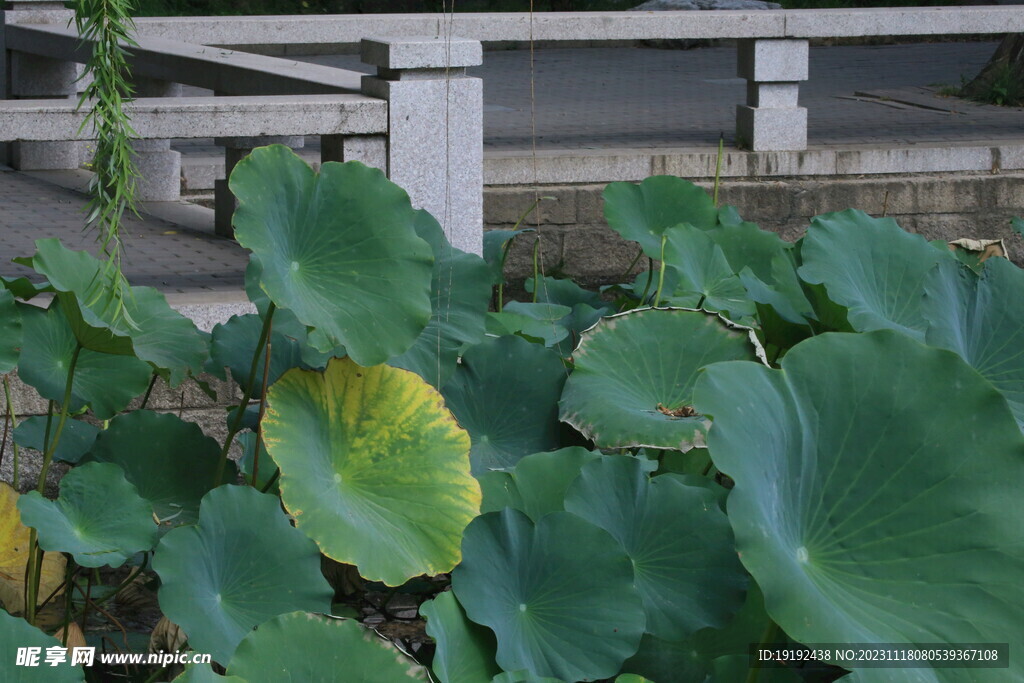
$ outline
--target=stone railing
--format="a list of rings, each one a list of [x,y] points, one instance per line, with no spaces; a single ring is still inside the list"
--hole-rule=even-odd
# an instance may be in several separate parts
[[[754,152],[801,151],[807,148],[807,110],[798,104],[800,82],[808,78],[809,39],[825,37],[1024,33],[1024,7],[1006,6],[774,11],[545,13],[541,14],[371,15],[157,18],[138,19],[138,46],[129,50],[139,98],[131,106],[134,126],[142,138],[135,146],[146,178],[143,199],[177,198],[180,158],[169,147],[170,137],[213,137],[224,147],[227,172],[254,146],[274,141],[300,147],[303,135],[322,135],[325,160],[359,159],[379,167],[409,191],[415,205],[434,212],[457,247],[479,252],[481,241],[483,167],[481,81],[466,76],[465,68],[482,63],[481,42],[533,41],[610,41],[667,39],[737,39],[739,76],[748,80],[746,101],[736,107],[737,140]],[[82,118],[74,108],[77,75],[90,50],[68,27],[70,12],[53,0],[13,0],[5,13],[2,50],[10,80],[0,82],[0,141],[17,141],[10,158],[18,168],[75,168],[81,160],[77,130]],[[373,76],[270,56],[234,51],[232,47],[299,53],[327,45],[360,45],[363,61],[377,69]],[[217,187],[218,229],[227,235],[234,206],[224,180]],[[217,98],[180,98],[180,83],[212,89]]]
[[[542,42],[698,39],[734,39],[738,41],[738,76],[748,81],[746,102],[736,107],[737,142],[752,151],[793,151],[807,148],[807,110],[798,105],[799,83],[808,79],[808,39],[846,37],[990,34],[1024,32],[1024,6],[945,7],[746,11],[616,12],[543,13],[462,13],[451,15],[356,15],[265,17],[242,17],[229,22],[203,17],[141,19],[138,26],[142,35],[171,38],[187,35],[202,44],[250,47],[280,46],[300,52],[324,45],[356,44],[363,35],[457,35],[485,42],[532,41]]]
[[[361,43],[364,62],[377,68],[374,76],[338,69],[140,34],[128,53],[137,98],[126,106],[139,139],[133,142],[140,172],[139,200],[166,201],[180,198],[180,154],[170,149],[171,138],[212,138],[225,149],[225,174],[255,147],[275,143],[301,148],[306,135],[321,136],[321,161],[359,160],[386,171],[389,177],[407,190],[415,206],[427,209],[440,220],[455,247],[479,253],[482,247],[482,86],[479,79],[466,77],[464,67],[481,64],[482,52],[479,41],[430,37],[364,38]],[[10,77],[0,94],[0,141],[13,142],[10,163],[21,170],[76,169],[83,160],[81,145],[90,138],[90,130],[79,131],[86,115],[77,109],[78,76],[93,47],[67,26],[72,14],[59,2],[44,0],[16,0],[3,15],[3,53]],[[224,179],[216,185],[216,232],[230,236],[234,201]],[[181,97],[181,83],[215,91],[215,97]]]

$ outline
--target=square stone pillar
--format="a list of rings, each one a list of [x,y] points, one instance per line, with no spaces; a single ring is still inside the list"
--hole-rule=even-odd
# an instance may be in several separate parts
[[[235,137],[215,138],[215,144],[225,148],[225,178],[215,180],[215,233],[221,236],[234,238],[232,220],[237,204],[236,199],[229,189],[228,180],[235,166],[255,148],[275,144],[282,144],[296,150],[304,147],[304,136],[261,136],[259,137]]]
[[[383,37],[362,39],[361,54],[363,62],[377,67],[377,75],[363,77],[363,94],[388,100],[387,175],[408,192],[414,206],[429,211],[441,224],[449,240],[455,247],[471,253],[482,254],[483,115],[482,80],[465,75],[465,68],[483,63],[480,41],[460,38],[414,37],[391,38]]]
[[[322,135],[321,140],[321,162],[336,162],[359,161],[368,166],[387,172],[387,137],[382,135],[355,135],[351,136],[337,135]]]
[[[4,54],[3,75],[9,74],[9,81],[4,78],[3,99],[67,99],[75,101],[77,97],[77,81],[82,72],[82,65],[16,52],[9,52],[1,45]],[[77,169],[84,159],[86,151],[84,142],[18,142],[11,145],[10,160],[15,168],[26,170]],[[51,0],[13,0],[3,18],[3,24],[33,23],[65,25],[74,18],[74,12],[65,8],[64,3]]]
[[[737,106],[736,133],[738,145],[754,151],[786,151],[807,149],[807,109],[798,106],[799,82],[808,79],[808,41],[789,39],[745,39],[738,42],[737,75],[747,80],[747,104]]]
[[[180,200],[181,180],[181,154],[170,149],[170,139],[132,140],[135,164],[139,174],[136,184],[136,199],[140,201],[176,201]],[[180,97],[182,90],[181,84],[136,76],[134,80],[134,97],[146,98],[165,97]]]

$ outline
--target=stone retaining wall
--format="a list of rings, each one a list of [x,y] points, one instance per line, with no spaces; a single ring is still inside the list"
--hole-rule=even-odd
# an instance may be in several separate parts
[[[743,217],[792,241],[800,237],[814,215],[856,207],[878,217],[885,212],[906,229],[923,235],[929,239],[988,238],[1010,238],[1009,220],[1014,216],[1024,216],[1024,172],[927,174],[911,176],[841,176],[829,178],[773,178],[769,180],[724,180],[720,192],[721,202],[736,206]],[[541,227],[544,270],[549,273],[560,273],[592,286],[615,281],[637,254],[637,246],[625,242],[605,223],[601,195],[605,185],[543,185],[537,194],[557,198],[553,201],[541,201],[540,209],[525,220],[522,227]],[[484,201],[485,223],[488,229],[510,228],[534,200],[534,190],[524,187],[487,188]],[[532,273],[532,240],[528,234],[513,245],[506,274],[514,281],[521,281]],[[1024,245],[1015,236],[1006,242],[1012,259],[1019,264],[1024,263]],[[706,188],[712,183],[700,182]]]

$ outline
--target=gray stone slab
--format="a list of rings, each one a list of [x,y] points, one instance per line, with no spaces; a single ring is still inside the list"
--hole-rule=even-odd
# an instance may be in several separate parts
[[[138,45],[128,46],[127,59],[133,73],[153,79],[179,82],[211,89],[224,94],[263,95],[358,92],[360,74],[296,61],[223,49],[215,49],[189,42],[139,36]],[[70,62],[84,63],[91,53],[90,43],[80,40],[75,29],[51,24],[26,25],[7,26],[7,48],[31,54],[42,55]]]
[[[385,132],[387,128],[387,103],[353,93],[330,95],[307,95],[212,97],[140,98],[124,106],[136,131],[143,138],[239,137],[246,136],[368,134]],[[86,111],[78,111],[75,102],[65,100],[12,100],[0,102],[0,135],[12,140],[35,140],[92,139],[91,130],[85,129],[79,133]]]
[[[808,63],[809,45],[807,40],[761,39],[759,40],[743,40],[739,42],[737,56],[737,75],[750,81],[765,82],[794,82],[808,80]]]
[[[389,69],[439,69],[453,67],[475,66],[482,63],[482,47],[479,41],[470,39],[438,36],[409,36],[398,39],[387,37],[368,37],[361,40],[361,58],[364,63]]]
[[[736,109],[736,136],[739,145],[753,151],[793,151],[807,149],[807,109],[802,107],[786,108],[755,108],[739,104]]]
[[[689,12],[612,12],[538,13],[531,18],[528,13],[494,13],[343,15],[269,17],[238,17],[228,21],[215,17],[140,18],[136,21],[141,35],[199,42],[211,45],[265,44],[270,45],[357,44],[362,38],[373,35],[406,36],[424,35],[431,36],[456,35],[486,42],[612,40],[707,39],[791,37],[806,38],[838,36],[917,35],[1024,32],[1024,16],[1019,7],[968,7],[881,8],[849,9]]]

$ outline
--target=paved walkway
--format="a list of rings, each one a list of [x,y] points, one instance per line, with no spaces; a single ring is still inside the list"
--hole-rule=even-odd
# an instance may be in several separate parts
[[[685,50],[595,48],[537,50],[534,64],[536,141],[539,149],[586,149],[715,146],[721,131],[731,143],[735,105],[744,99],[744,81],[735,78],[735,48],[708,48]],[[944,98],[938,110],[899,104],[883,98],[867,101],[856,94],[943,84],[955,84],[977,72],[994,50],[995,43],[954,43],[864,47],[812,48],[809,81],[801,86],[801,104],[809,109],[809,141],[811,145],[915,144],[948,141],[973,142],[1024,139],[1024,118],[1020,109],[975,106]],[[169,292],[238,290],[247,257],[241,248],[208,232],[149,217],[128,223],[126,271],[134,283],[155,285]],[[0,173],[0,275],[24,274],[26,269],[8,263],[13,256],[32,254],[34,238],[59,235],[70,247],[87,248],[92,235],[81,232],[83,195],[10,171]],[[474,71],[485,83],[485,145],[488,150],[529,149],[532,138],[529,51],[485,52],[485,65]],[[364,70],[355,56],[321,56],[309,60]],[[198,141],[178,146],[187,154],[211,153],[210,142]]]

